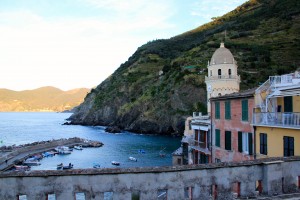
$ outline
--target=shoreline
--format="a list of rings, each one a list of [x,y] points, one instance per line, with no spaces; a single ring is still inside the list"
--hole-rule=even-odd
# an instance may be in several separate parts
[[[8,169],[12,167],[16,164],[23,161],[29,157],[34,155],[35,154],[44,153],[42,152],[53,150],[58,146],[66,146],[71,147],[76,145],[80,145],[85,148],[90,147],[99,147],[103,146],[103,143],[96,141],[89,140],[76,137],[73,138],[63,139],[44,141],[21,145],[17,146],[13,145],[14,146],[2,146],[0,149],[0,172]]]

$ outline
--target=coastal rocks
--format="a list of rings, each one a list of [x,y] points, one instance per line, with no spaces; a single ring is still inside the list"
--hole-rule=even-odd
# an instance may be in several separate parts
[[[121,129],[119,127],[115,126],[110,126],[106,128],[105,127],[105,131],[111,133],[121,133]]]

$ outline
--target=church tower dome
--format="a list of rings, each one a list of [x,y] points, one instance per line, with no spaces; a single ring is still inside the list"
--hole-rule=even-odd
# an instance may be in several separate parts
[[[235,61],[233,56],[229,49],[225,48],[224,43],[221,43],[220,48],[217,49],[214,53],[210,61],[211,65],[226,64],[234,64]]]
[[[208,76],[205,77],[205,81],[207,89],[207,110],[210,114],[210,105],[209,98],[219,96],[236,92],[239,92],[240,77],[237,73],[237,69],[238,67],[233,55],[230,50],[225,47],[224,43],[221,43],[220,47],[214,53],[209,63],[208,61]]]

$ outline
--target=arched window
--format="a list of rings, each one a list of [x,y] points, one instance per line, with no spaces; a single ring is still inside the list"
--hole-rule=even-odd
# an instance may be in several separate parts
[[[230,79],[231,77],[232,73],[231,75],[231,69],[228,69],[228,74]]]
[[[221,75],[221,69],[218,69],[218,78],[221,78],[222,73]]]

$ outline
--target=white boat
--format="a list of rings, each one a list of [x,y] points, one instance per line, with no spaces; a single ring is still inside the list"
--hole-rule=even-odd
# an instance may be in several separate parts
[[[15,170],[18,171],[26,171],[30,170],[30,166],[16,165],[14,165]]]
[[[137,162],[137,159],[133,157],[129,157],[129,160]]]
[[[120,162],[115,161],[111,161],[112,165],[115,165],[119,166],[120,164]]]
[[[38,161],[36,160],[35,160],[26,160],[22,163],[25,165],[30,166],[37,166],[42,164]]]
[[[57,154],[63,154],[61,155],[67,154],[71,154],[71,149],[69,147],[63,146],[59,146],[54,149],[59,153]]]
[[[74,149],[79,150],[83,150],[82,146],[80,145],[78,146],[74,146]]]

